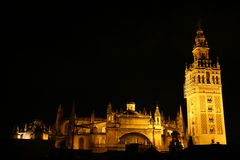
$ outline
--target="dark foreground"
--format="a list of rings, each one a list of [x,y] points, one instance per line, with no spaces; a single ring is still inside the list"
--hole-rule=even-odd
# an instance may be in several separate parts
[[[136,146],[130,147],[125,151],[114,151],[102,153],[92,153],[91,150],[78,150],[58,149],[54,149],[54,141],[29,140],[2,140],[1,147],[1,157],[4,157],[6,159],[44,160],[184,160],[188,159],[199,160],[221,160],[230,159],[230,157],[234,157],[236,159],[240,159],[239,152],[240,154],[240,146],[218,145],[193,146],[190,148],[185,149],[180,152],[174,153],[164,153],[156,151],[153,147],[143,152],[139,152]]]

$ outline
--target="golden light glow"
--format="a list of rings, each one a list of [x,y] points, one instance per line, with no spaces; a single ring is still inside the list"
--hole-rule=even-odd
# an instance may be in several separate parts
[[[193,137],[194,144],[210,144],[213,142],[222,144],[226,144],[226,137],[225,128],[223,107],[222,90],[222,86],[220,78],[221,76],[220,71],[221,73],[220,65],[218,62],[214,63],[209,57],[209,50],[207,42],[202,30],[201,28],[197,30],[197,35],[195,39],[195,44],[193,50],[194,62],[190,65],[186,67],[185,74],[184,95],[187,101],[187,108],[188,130],[188,134]],[[218,132],[215,131],[218,130]]]
[[[43,134],[42,140],[43,139],[44,140],[48,140],[48,134],[44,133]]]
[[[111,150],[125,150],[126,144],[133,143],[144,144],[142,145],[150,146],[154,145],[159,151],[167,151],[172,138],[171,135],[173,131],[177,131],[179,134],[179,139],[183,146],[187,147],[189,136],[192,136],[194,144],[209,144],[214,143],[227,144],[226,139],[224,114],[222,94],[221,73],[220,65],[218,62],[214,63],[209,57],[209,50],[207,41],[201,28],[198,28],[195,40],[195,44],[192,51],[194,59],[194,62],[186,67],[185,72],[184,95],[187,101],[187,122],[188,126],[186,134],[181,105],[175,119],[165,118],[164,114],[161,111],[161,106],[155,105],[155,112],[153,112],[144,108],[142,111],[136,111],[136,106],[135,102],[130,102],[126,104],[125,110],[118,111],[114,111],[110,103],[106,108],[106,118],[101,118],[95,117],[95,113],[88,117],[76,117],[75,108],[75,103],[71,113],[68,118],[63,116],[63,109],[61,105],[58,108],[55,127],[56,134],[55,147],[60,148],[63,146],[72,149],[90,149],[94,152],[105,152]],[[35,139],[33,131],[29,132],[27,125],[20,132],[18,127],[15,138],[22,139]],[[42,137],[43,140],[47,140],[51,138],[50,129],[46,132],[43,132]],[[43,128],[47,128],[39,122],[34,121]]]

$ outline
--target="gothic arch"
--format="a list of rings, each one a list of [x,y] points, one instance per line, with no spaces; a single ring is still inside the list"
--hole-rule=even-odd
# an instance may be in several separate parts
[[[152,144],[148,137],[141,133],[137,132],[131,132],[129,133],[123,134],[119,139],[119,143],[122,144],[130,144],[135,143],[139,144],[150,145]]]

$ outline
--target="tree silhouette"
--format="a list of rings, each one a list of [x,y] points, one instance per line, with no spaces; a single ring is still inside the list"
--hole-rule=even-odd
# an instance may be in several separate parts
[[[179,142],[179,138],[180,134],[176,131],[173,131],[171,134],[172,139],[169,146],[169,151],[172,152],[177,152],[182,150],[183,148],[183,147],[180,141]]]
[[[34,139],[42,139],[43,137],[44,129],[44,125],[42,121],[38,120],[34,120],[30,125],[32,127],[30,127],[34,136]]]
[[[34,131],[35,139],[42,139],[43,137],[43,130],[41,126],[36,126],[35,130]]]

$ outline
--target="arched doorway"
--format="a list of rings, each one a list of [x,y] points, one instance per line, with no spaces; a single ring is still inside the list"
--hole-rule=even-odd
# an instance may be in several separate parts
[[[84,149],[84,138],[82,136],[79,140],[79,149]]]
[[[120,142],[120,144],[139,144],[148,145],[152,145],[151,141],[144,135],[140,133],[134,132],[130,133],[125,134],[119,138]]]

